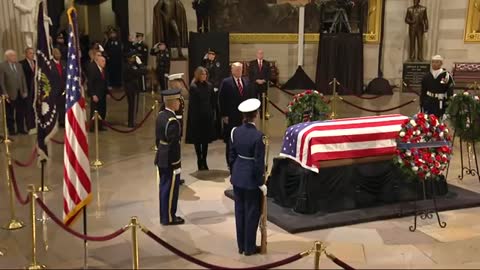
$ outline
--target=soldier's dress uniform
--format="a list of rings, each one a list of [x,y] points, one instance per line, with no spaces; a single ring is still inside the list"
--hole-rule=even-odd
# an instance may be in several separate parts
[[[262,192],[266,193],[266,187],[263,180],[265,161],[265,146],[262,132],[257,130],[254,123],[246,123],[231,130],[231,143],[229,157],[231,172],[231,182],[233,186],[235,205],[235,214],[237,243],[240,254],[248,255],[252,255],[259,252],[259,248],[256,245],[256,234],[259,222],[261,211],[261,204]],[[260,103],[259,99],[250,99],[241,103],[238,108],[243,112],[250,112],[258,110]]]
[[[212,85],[214,89],[214,94],[213,99],[215,100],[214,105],[214,116],[215,130],[215,134],[217,139],[223,138],[222,127],[222,118],[220,113],[220,109],[218,105],[219,94],[220,84],[222,79],[221,68],[221,63],[216,58],[213,60],[209,60],[207,56],[202,61],[201,67],[202,66],[207,69],[208,75],[208,80]],[[206,53],[211,54],[216,54],[216,51],[210,50]]]
[[[141,88],[140,84],[141,76],[144,76],[147,72],[145,65],[132,61],[133,62],[128,61],[124,66],[123,74],[124,86],[127,97],[128,111],[128,127],[134,128],[136,121],[136,115],[138,112],[138,106],[139,92]],[[128,58],[132,58],[136,57],[135,51],[134,53],[133,51],[128,54]]]
[[[135,52],[139,57],[140,58],[143,65],[148,66],[148,47],[142,40],[132,43],[132,47]],[[142,74],[139,81],[140,91],[145,92],[146,92],[147,88],[146,76]],[[136,35],[137,38],[142,37],[145,35],[142,33],[137,32]]]
[[[441,68],[440,70],[436,71],[432,71],[426,74],[423,78],[421,84],[421,92],[420,103],[422,111],[428,114],[433,114],[440,118],[444,115],[447,107],[449,98],[453,96],[453,91],[455,83],[451,75],[445,69]],[[432,60],[443,60],[440,56],[435,56]],[[436,57],[439,59],[434,59]]]
[[[168,48],[164,50],[160,50],[158,46],[154,46],[150,51],[150,54],[156,56],[156,74],[157,80],[161,87],[161,90],[166,90],[167,86],[167,82],[166,84],[167,79],[165,75],[170,73],[170,63],[171,65],[170,54]]]
[[[156,120],[156,141],[157,151],[154,163],[158,168],[160,176],[160,223],[163,225],[174,225],[183,224],[184,220],[176,215],[180,182],[181,162],[181,126],[179,121],[177,120],[175,112],[165,107],[159,114]],[[167,90],[162,92],[162,96],[164,100],[175,99],[180,99],[180,90]]]

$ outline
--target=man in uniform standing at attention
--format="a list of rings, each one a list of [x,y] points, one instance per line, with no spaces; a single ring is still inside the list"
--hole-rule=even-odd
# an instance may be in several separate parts
[[[137,32],[136,35],[136,39],[133,43],[132,45],[136,55],[138,55],[143,65],[148,66],[148,47],[144,42],[144,34],[142,33]],[[147,88],[146,83],[146,79],[145,74],[142,74],[140,78],[139,84],[140,86],[140,91],[145,92],[146,92]]]
[[[167,77],[170,71],[170,54],[164,42],[159,42],[153,46],[150,52],[151,55],[156,56],[156,73],[157,81],[159,84],[161,88],[161,90],[166,90],[167,88]]]
[[[216,52],[212,49],[208,49],[207,53],[202,61],[202,66],[207,69],[208,75],[208,81],[212,84],[214,91],[214,97],[213,97],[215,101],[213,105],[214,107],[213,112],[214,110],[214,114],[215,132],[216,138],[222,138],[222,132],[221,134],[222,126],[221,121],[220,110],[218,104],[218,93],[222,76],[221,71],[221,64],[216,57]]]
[[[270,64],[268,61],[264,60],[264,53],[262,49],[259,49],[256,54],[256,60],[251,61],[249,65],[249,79],[253,86],[258,99],[263,103],[262,96],[263,93],[267,93],[268,83],[270,79],[270,75],[271,71]],[[261,111],[261,115],[263,115],[263,111]]]
[[[431,71],[424,76],[421,84],[422,90],[421,92],[420,103],[422,111],[428,114],[433,114],[440,118],[443,116],[446,110],[448,99],[453,96],[454,81],[451,75],[446,70],[442,68],[443,62],[443,58],[439,55],[432,56]]]
[[[180,181],[181,165],[181,126],[176,116],[175,111],[179,110],[181,97],[180,90],[172,89],[161,92],[165,105],[165,109],[160,112],[156,120],[156,141],[157,151],[154,163],[158,168],[160,176],[160,208],[160,223],[163,225],[179,225],[185,222],[183,218],[176,216]]]
[[[406,14],[405,21],[409,26],[409,61],[418,61],[423,62],[423,55],[424,33],[427,32],[429,27],[428,22],[427,11],[426,7],[420,5],[420,0],[414,0],[414,5],[408,8]]]
[[[122,86],[122,77],[123,51],[123,47],[121,42],[118,38],[118,34],[115,29],[111,29],[109,33],[109,37],[105,45],[105,51],[107,59],[107,69],[109,80],[109,86],[113,87],[118,88]]]

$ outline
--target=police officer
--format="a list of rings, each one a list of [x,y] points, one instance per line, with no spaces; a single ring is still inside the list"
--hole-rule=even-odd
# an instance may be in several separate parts
[[[128,108],[128,127],[132,128],[135,126],[136,114],[138,111],[138,101],[140,88],[140,84],[139,86],[141,76],[143,76],[147,73],[147,69],[135,52],[133,50],[128,54],[127,63],[124,68],[123,73],[124,85],[127,98]]]
[[[150,54],[156,56],[156,64],[157,62],[156,72],[157,80],[161,87],[161,90],[166,90],[167,86],[167,77],[170,71],[170,54],[164,42],[160,42],[156,44],[155,44],[150,51]]]
[[[448,99],[453,96],[454,81],[452,77],[446,70],[442,68],[443,62],[443,58],[439,55],[432,56],[431,67],[431,71],[424,76],[421,83],[421,92],[420,103],[422,111],[428,114],[433,114],[440,118],[444,115],[446,110]]]
[[[136,40],[132,43],[132,47],[135,52],[145,66],[148,66],[148,47],[144,42],[144,34],[137,31],[136,36]],[[146,78],[145,74],[139,78],[140,89],[142,92],[146,92],[147,88],[146,83]]]
[[[221,121],[220,109],[218,105],[218,92],[222,78],[221,69],[221,65],[217,58],[216,51],[210,48],[202,61],[202,66],[207,69],[208,75],[208,81],[212,84],[214,91],[214,97],[215,102],[213,103],[214,109],[214,114],[215,132],[216,138],[223,138]]]
[[[185,222],[183,218],[176,216],[180,181],[181,165],[181,126],[174,113],[180,108],[180,90],[171,89],[162,92],[162,96],[165,104],[165,109],[160,112],[156,120],[156,141],[157,151],[154,164],[158,167],[160,178],[160,223],[163,225],[179,225]]]
[[[259,253],[260,249],[256,244],[256,233],[259,222],[261,201],[262,195],[266,196],[267,188],[264,184],[265,146],[262,132],[257,130],[254,123],[261,103],[258,99],[247,99],[238,106],[238,110],[242,112],[244,117],[244,124],[231,130],[231,143],[229,155],[231,182],[233,186],[235,201],[235,213],[237,242],[239,253],[248,256]]]

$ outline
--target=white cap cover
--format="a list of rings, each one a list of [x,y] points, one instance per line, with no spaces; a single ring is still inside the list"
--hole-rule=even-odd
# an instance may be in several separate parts
[[[168,76],[168,78],[169,80],[182,79],[184,75],[184,73],[175,73],[177,74],[172,74]]]
[[[242,102],[238,107],[238,109],[239,111],[244,113],[251,112],[258,110],[261,104],[260,100],[259,100],[255,98],[251,98]]]
[[[432,61],[436,60],[441,61],[443,61],[444,60],[442,56],[440,55],[436,55],[432,57]]]

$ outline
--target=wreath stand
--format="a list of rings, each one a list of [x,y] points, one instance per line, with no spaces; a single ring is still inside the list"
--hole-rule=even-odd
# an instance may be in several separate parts
[[[417,183],[416,188],[417,197],[414,203],[414,224],[408,228],[411,232],[415,232],[417,227],[417,217],[423,220],[429,219],[433,219],[435,214],[438,223],[441,229],[447,227],[447,223],[441,220],[438,211],[436,197],[436,187],[435,182],[438,179],[432,177],[427,180],[430,184],[431,192],[431,198],[433,202],[433,208],[421,208],[419,209],[417,205],[417,201],[419,201],[419,189],[420,183]],[[427,179],[422,181],[418,181],[422,183],[421,184],[423,193],[423,201],[427,201],[426,183]]]
[[[474,139],[473,140],[475,133],[474,128],[471,128],[472,140],[466,140],[466,150],[467,154],[468,168],[464,162],[464,141],[460,135],[459,138],[460,146],[460,150],[461,174],[457,176],[459,180],[462,181],[465,175],[477,176],[480,183],[480,173],[477,156],[476,145]],[[467,115],[469,116],[469,119],[473,119],[472,116],[472,111],[469,105],[466,108]],[[453,136],[452,145],[454,145],[456,135],[457,131],[455,129]],[[446,173],[445,177],[448,177],[449,170],[450,166],[449,162]],[[472,163],[472,155],[473,157],[473,161],[475,164],[475,168],[473,168]],[[464,109],[462,105],[459,111]],[[471,125],[475,125],[477,123],[470,123]]]

